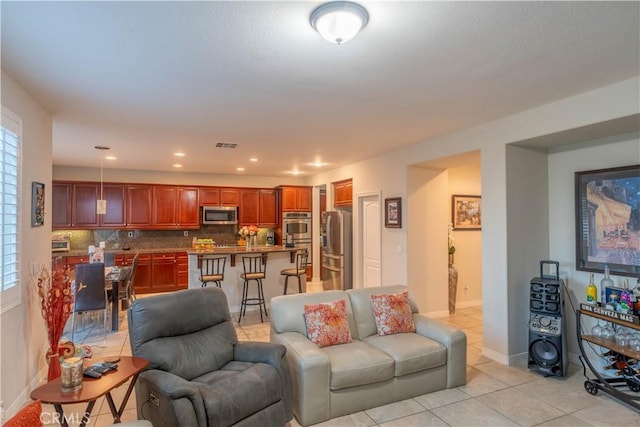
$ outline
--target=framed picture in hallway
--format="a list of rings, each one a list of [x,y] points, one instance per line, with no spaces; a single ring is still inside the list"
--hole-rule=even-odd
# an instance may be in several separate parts
[[[385,198],[385,227],[390,228],[401,228],[401,198]]]
[[[481,230],[482,221],[481,210],[481,196],[467,195],[452,195],[452,222],[454,230]]]
[[[33,181],[32,184],[32,208],[31,223],[32,227],[44,226],[45,195],[45,184]]]
[[[575,180],[576,270],[603,273],[605,264],[609,266],[610,274],[617,275],[640,277],[640,165],[635,165],[605,169],[575,172]]]

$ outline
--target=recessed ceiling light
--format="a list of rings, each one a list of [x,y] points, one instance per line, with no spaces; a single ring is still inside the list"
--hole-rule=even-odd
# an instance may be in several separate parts
[[[315,167],[320,167],[325,166],[328,164],[321,161],[316,161],[310,164]]]
[[[257,162],[258,160],[259,159],[255,157],[251,157],[249,160],[252,162]]]
[[[184,166],[180,164],[173,164],[173,167],[176,168],[181,168]]]
[[[301,171],[297,170],[293,170],[289,172],[290,174],[294,175],[298,175],[302,173]]]
[[[108,160],[117,160],[117,157],[113,156],[106,156],[105,159]]]
[[[176,152],[175,151],[174,156],[179,157],[185,157],[185,153],[181,152]]]
[[[241,172],[246,170],[244,169],[246,168],[241,167],[237,167],[236,170],[237,171]]]

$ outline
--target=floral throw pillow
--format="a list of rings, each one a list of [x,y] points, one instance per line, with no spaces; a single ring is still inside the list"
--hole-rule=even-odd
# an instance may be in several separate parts
[[[378,335],[382,336],[406,332],[415,332],[416,330],[408,295],[407,291],[397,294],[371,295],[372,304]]]
[[[306,304],[304,307],[305,319],[308,338],[320,347],[325,347],[340,344],[348,343],[352,341],[346,311],[346,303],[344,299],[340,299],[332,302],[315,304]]]

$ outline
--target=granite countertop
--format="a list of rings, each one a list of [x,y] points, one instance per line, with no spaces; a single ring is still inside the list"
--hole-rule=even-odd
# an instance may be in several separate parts
[[[251,252],[259,253],[266,252],[290,252],[299,250],[300,247],[287,248],[281,245],[260,245],[247,251],[246,246],[238,246],[230,245],[226,247],[215,247],[212,249],[194,249],[190,247],[178,247],[156,248],[134,249],[128,250],[116,249],[105,251],[123,255],[140,253],[141,254],[158,254],[165,253],[186,252],[189,254],[235,254]],[[81,256],[88,255],[87,250],[73,250],[66,252],[52,252],[52,257],[63,256]]]

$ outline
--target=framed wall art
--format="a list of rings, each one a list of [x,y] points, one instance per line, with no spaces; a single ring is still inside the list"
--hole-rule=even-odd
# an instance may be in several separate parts
[[[602,273],[607,263],[611,274],[627,276],[640,277],[640,165],[629,166],[579,172],[575,173],[576,270]]]
[[[402,216],[401,211],[401,198],[385,198],[385,227],[390,228],[401,228],[401,220]]]
[[[452,195],[452,222],[454,230],[481,230],[482,223],[481,210],[481,196],[469,195]]]
[[[31,222],[33,227],[42,226],[44,225],[44,217],[45,195],[45,184],[33,181],[32,184],[32,209]]]

